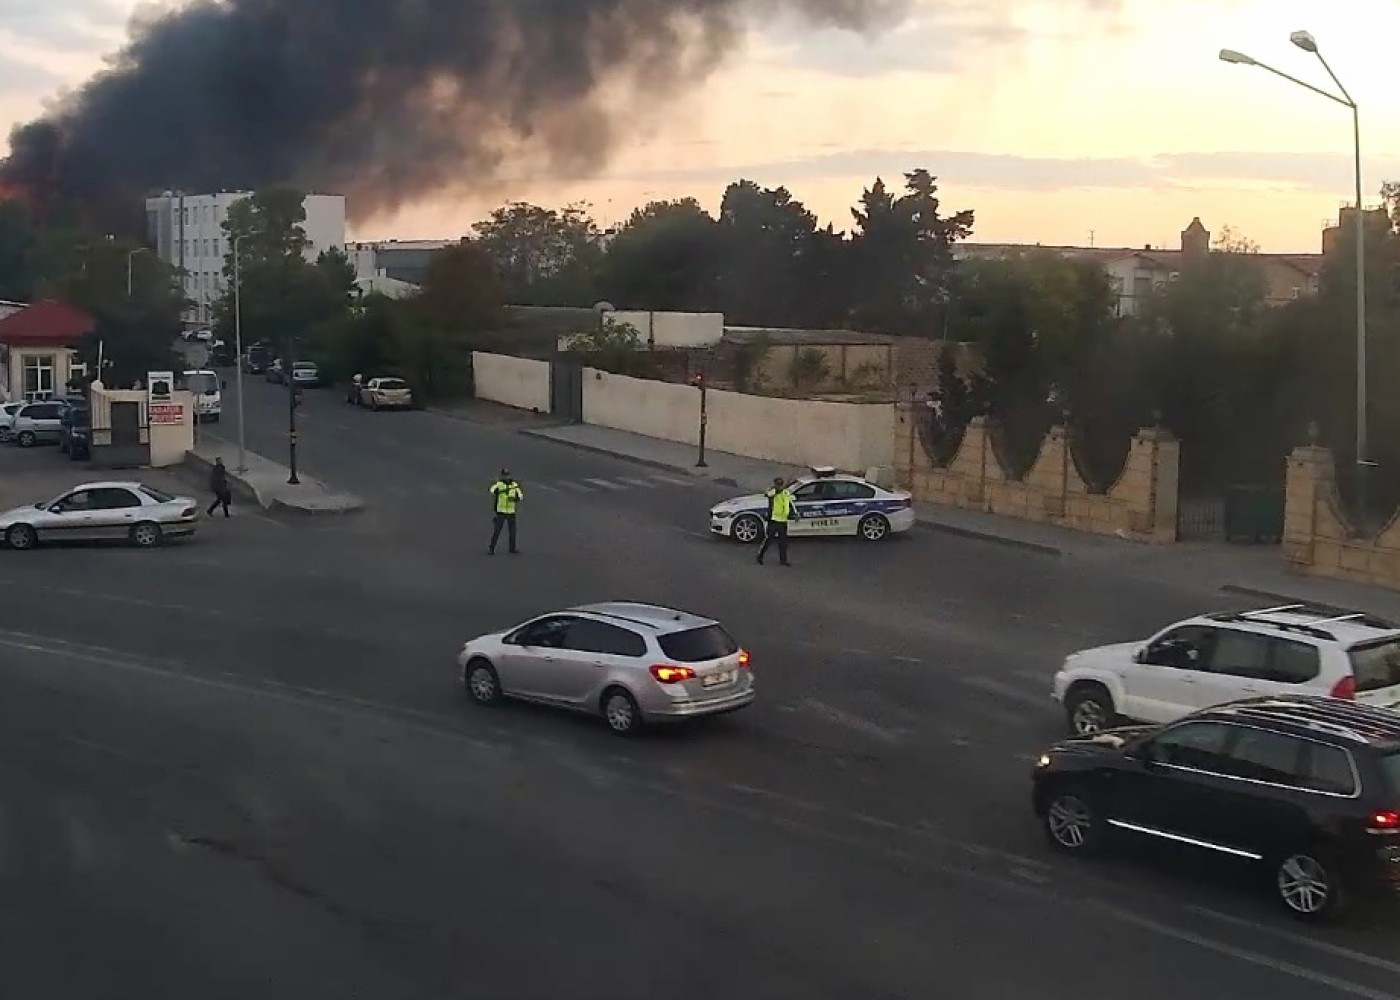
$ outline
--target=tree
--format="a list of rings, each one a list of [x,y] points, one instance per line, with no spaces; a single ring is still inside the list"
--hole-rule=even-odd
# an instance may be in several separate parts
[[[11,199],[0,202],[0,299],[25,302],[32,301],[39,277],[35,266],[34,253],[38,238],[32,215],[26,204],[18,199]]]
[[[577,333],[570,337],[567,345],[569,350],[586,355],[591,365],[603,370],[626,375],[641,375],[646,373],[646,356],[640,331],[632,324],[605,317],[596,328]]]
[[[634,211],[628,221],[607,245],[598,287],[601,298],[628,308],[681,311],[708,311],[718,308],[718,274],[722,263],[721,232],[719,225],[693,197],[669,202],[652,202]]]
[[[305,231],[304,193],[290,186],[273,186],[231,204],[223,227],[228,244],[224,264],[225,290],[216,308],[216,328],[224,341],[234,341],[236,304],[244,342],[272,341],[280,344],[285,359],[290,362],[297,338],[324,340],[317,332],[347,322],[355,271],[339,247],[324,252],[313,262],[306,259],[310,243]]]
[[[943,217],[935,177],[923,168],[905,174],[905,194],[896,197],[879,178],[862,194],[859,207],[851,210],[857,228],[852,243],[854,272],[859,294],[854,306],[854,322],[862,329],[885,333],[929,336],[942,325],[939,321],[949,297],[949,279],[953,269],[952,245],[972,232],[973,211],[967,210]]]
[[[720,262],[717,272],[720,311],[740,324],[778,327],[799,325],[804,298],[809,289],[808,275],[817,232],[815,216],[784,187],[766,189],[747,179],[730,184],[722,199],[718,221]]]
[[[585,204],[572,204],[556,210],[515,201],[492,212],[490,216],[473,227],[479,247],[492,259],[509,303],[525,305],[570,305],[595,301],[596,277],[603,254],[599,232]]]
[[[51,277],[41,278],[37,293],[61,299],[86,311],[96,320],[95,330],[78,345],[78,354],[106,384],[125,386],[144,379],[151,370],[171,370],[175,365],[173,346],[182,327],[181,317],[187,305],[177,272],[136,243],[100,238],[74,241],[71,233],[52,233],[39,241],[47,246],[43,256],[56,268]],[[128,263],[131,277],[130,294],[127,285]],[[99,355],[104,369],[97,373]]]
[[[430,258],[417,302],[426,323],[437,330],[465,335],[498,329],[505,323],[504,291],[490,258],[477,243],[461,243],[437,251]]]

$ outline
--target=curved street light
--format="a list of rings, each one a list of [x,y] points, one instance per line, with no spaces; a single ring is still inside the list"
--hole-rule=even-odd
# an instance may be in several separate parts
[[[1235,50],[1223,49],[1219,52],[1220,60],[1229,64],[1255,66],[1349,109],[1352,113],[1354,141],[1354,173],[1356,206],[1355,231],[1356,277],[1356,423],[1355,442],[1358,494],[1362,518],[1367,517],[1367,470],[1373,464],[1368,457],[1367,394],[1367,332],[1365,266],[1365,224],[1362,197],[1362,177],[1361,148],[1358,105],[1330,67],[1311,32],[1299,30],[1291,33],[1290,42],[1298,48],[1315,56],[1340,92],[1340,96],[1306,82]]]

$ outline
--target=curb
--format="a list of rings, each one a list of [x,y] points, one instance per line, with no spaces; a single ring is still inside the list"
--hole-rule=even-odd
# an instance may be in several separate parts
[[[522,415],[524,419],[514,420],[497,420],[479,419],[461,411],[455,411],[426,405],[420,411],[462,422],[471,423],[475,425],[509,428],[518,427],[522,424],[531,425],[538,429],[569,426],[571,422],[552,419],[550,414],[505,407]]]
[[[343,494],[329,494],[346,497],[352,504],[341,509],[315,509],[298,506],[277,498],[264,499],[257,490],[233,469],[228,469],[228,477],[232,495],[245,503],[254,504],[268,513],[297,516],[315,516],[342,515],[356,513],[365,509],[365,503],[358,498]],[[206,481],[213,466],[212,462],[192,451],[187,451],[184,463],[179,467],[188,475],[196,474]]]
[[[1312,606],[1333,607],[1323,602],[1302,598],[1295,595],[1291,595],[1244,585],[1226,584],[1217,588],[1221,593],[1264,600]]]
[[[548,441],[578,450],[611,457],[649,468],[688,475],[698,480],[709,479],[687,468],[664,462],[614,451],[598,446],[559,438],[544,432],[544,428],[537,429],[521,428],[518,433],[542,440]],[[722,485],[738,485],[731,479],[714,479],[709,481],[716,482]]]
[[[1061,557],[1065,554],[1057,547],[976,530],[936,522],[916,521],[916,528],[1000,545],[1011,548],[1015,548],[1041,555],[1053,557]]]

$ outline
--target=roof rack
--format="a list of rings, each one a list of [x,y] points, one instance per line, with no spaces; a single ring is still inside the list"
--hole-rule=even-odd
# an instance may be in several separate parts
[[[1264,625],[1283,631],[1295,633],[1326,640],[1335,640],[1336,636],[1331,632],[1308,624],[1276,621],[1257,617],[1260,613],[1225,612],[1206,616],[1211,620],[1223,622],[1243,622]]]
[[[1267,699],[1240,704],[1231,711],[1241,716],[1289,722],[1317,732],[1360,743],[1375,741],[1400,741],[1400,718],[1389,712],[1356,702],[1341,702],[1326,698],[1302,698],[1298,699]]]

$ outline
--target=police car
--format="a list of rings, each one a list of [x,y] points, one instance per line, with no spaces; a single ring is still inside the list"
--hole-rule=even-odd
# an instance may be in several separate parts
[[[916,521],[911,495],[907,492],[886,490],[860,478],[839,473],[831,466],[812,467],[811,474],[786,487],[795,501],[796,519],[789,524],[790,537],[853,535],[871,541],[882,540],[892,533],[910,530]],[[710,509],[711,534],[748,544],[759,541],[764,535],[768,502],[764,494],[752,494],[723,502]]]

